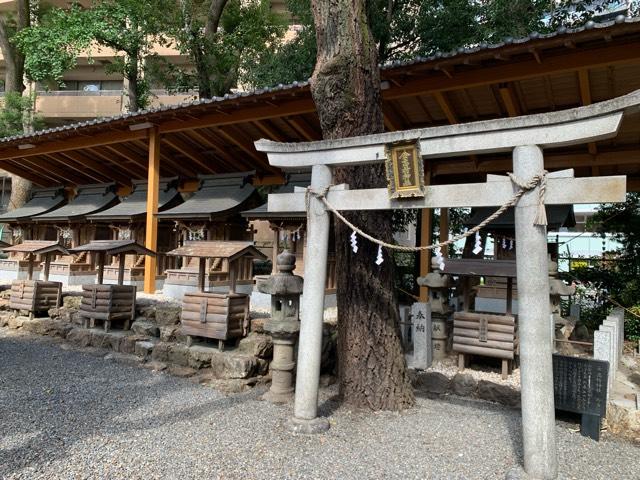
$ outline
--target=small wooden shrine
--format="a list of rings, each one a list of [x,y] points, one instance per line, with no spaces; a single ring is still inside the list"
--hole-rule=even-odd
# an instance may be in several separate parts
[[[494,260],[515,260],[517,252],[517,245],[515,241],[515,228],[514,211],[511,207],[501,216],[491,222],[483,229],[483,233],[488,234],[493,241],[493,251],[491,255]],[[506,278],[487,273],[483,284],[476,287],[476,304],[479,310],[488,312],[505,313],[507,289]],[[572,205],[546,205],[546,211],[548,226],[548,231],[556,231],[563,227],[570,227],[575,226],[575,218]],[[473,227],[493,213],[494,209],[490,208],[473,208],[469,220],[465,223],[469,227]],[[514,312],[518,313],[518,302],[517,285],[514,279],[512,286],[512,308]],[[553,260],[557,255],[557,244],[548,243],[548,250]]]
[[[92,184],[77,186],[77,195],[66,205],[43,214],[33,217],[33,221],[38,225],[45,226],[57,230],[57,240],[68,249],[96,240],[105,240],[110,238],[110,231],[107,226],[92,225],[87,222],[87,216],[110,207],[120,201],[115,192],[115,184]],[[87,251],[74,255],[62,255],[51,262],[51,276],[67,285],[78,285],[95,280],[95,258]]]
[[[306,241],[306,214],[297,212],[281,213],[268,212],[267,202],[257,207],[242,212],[242,216],[248,219],[251,223],[256,247],[270,256],[272,265],[275,266],[277,257],[280,252],[287,250],[295,255],[296,270],[294,274],[304,276],[304,252]],[[292,193],[297,188],[305,188],[309,186],[311,177],[310,173],[293,173],[288,175],[286,185],[273,186],[270,193]],[[336,289],[336,261],[333,240],[331,240],[329,246],[330,250],[328,255],[326,289],[326,294],[334,294]],[[333,227],[331,225],[330,235],[333,239]]]
[[[103,321],[105,331],[109,331],[113,320],[123,321],[123,329],[128,330],[135,317],[136,295],[136,285],[123,285],[126,261],[127,255],[155,255],[155,253],[132,240],[105,240],[103,241],[94,241],[69,250],[73,252],[90,252],[95,255],[98,269],[97,278],[97,284],[88,284],[82,285],[82,298],[79,313],[83,320],[83,326],[93,328],[97,319]],[[118,257],[118,269],[117,284],[103,284],[105,265],[111,257]]]
[[[248,227],[248,221],[240,216],[242,209],[251,208],[259,203],[261,197],[249,181],[253,172],[200,176],[200,188],[178,206],[158,213],[158,220],[172,222],[178,238],[175,246],[184,245],[188,242],[197,241],[252,241],[252,234]],[[163,294],[180,299],[185,292],[197,290],[199,267],[197,259],[186,257],[176,257],[177,262],[174,268],[169,268],[165,271],[166,277],[163,288]],[[208,260],[205,268],[207,284],[223,287],[228,285],[228,274],[220,260]],[[248,289],[252,288],[253,280],[249,275],[251,271],[249,259],[240,259],[244,266],[238,269],[237,285],[241,285]]]
[[[58,232],[52,227],[45,225],[38,225],[31,219],[36,216],[50,211],[66,203],[63,187],[34,189],[29,200],[21,207],[0,215],[0,223],[5,224],[11,235],[11,243],[16,245],[28,240],[47,240],[56,241]],[[10,251],[8,258],[0,259],[0,281],[8,282],[17,279],[26,279],[28,275],[29,263],[28,258],[30,253],[26,252]],[[33,275],[38,276],[40,271],[40,266],[37,261],[33,268]]]
[[[41,312],[46,312],[51,308],[57,307],[61,304],[62,283],[49,281],[49,275],[52,256],[58,254],[68,254],[67,250],[56,241],[42,241],[28,240],[20,244],[3,248],[4,252],[15,252],[25,254],[28,264],[27,279],[12,280],[9,308],[28,311],[31,316]],[[33,280],[36,258],[44,263],[43,278],[39,280]]]
[[[93,224],[101,227],[108,226],[112,240],[132,240],[142,245],[145,244],[147,200],[148,189],[146,181],[134,181],[133,186],[133,191],[128,195],[121,197],[121,202],[108,209],[88,215],[87,219]],[[164,253],[178,246],[178,234],[174,228],[174,223],[170,221],[160,221],[158,227],[157,270],[156,277],[157,289],[161,289],[165,271],[175,267],[175,257],[167,257]],[[182,196],[178,191],[178,179],[162,179],[159,185],[158,211],[162,212],[178,205],[183,202]],[[143,286],[144,276],[145,255],[128,255],[125,264],[124,285],[135,285],[140,288]],[[113,257],[112,263],[105,265],[104,278],[109,281],[117,279],[119,266],[117,257]]]
[[[236,292],[236,281],[238,277],[251,276],[251,263],[254,258],[263,259],[267,258],[251,242],[233,241],[200,241],[188,242],[167,254],[198,259],[198,291],[184,293],[181,319],[182,333],[188,336],[189,345],[193,336],[217,339],[220,350],[224,348],[224,341],[244,336],[248,331],[250,294]],[[228,292],[205,291],[206,264],[208,260],[220,264],[220,269],[227,273]]]
[[[446,259],[443,273],[460,277],[463,301],[462,310],[453,313],[453,351],[458,353],[459,368],[462,372],[467,365],[468,355],[477,355],[498,358],[502,360],[502,378],[506,379],[512,368],[517,348],[517,325],[516,316],[512,314],[513,296],[513,280],[516,276],[516,264],[514,260],[451,259]],[[471,277],[484,277],[489,275],[506,279],[506,314],[500,314],[471,311],[471,307],[473,300],[473,291],[470,284]]]

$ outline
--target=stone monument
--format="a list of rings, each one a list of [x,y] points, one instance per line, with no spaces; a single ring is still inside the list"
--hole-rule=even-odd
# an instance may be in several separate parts
[[[453,309],[449,304],[448,293],[450,288],[454,286],[450,275],[443,274],[440,270],[439,263],[435,256],[432,259],[432,271],[425,276],[417,279],[418,285],[428,287],[431,318],[430,324],[432,329],[431,336],[431,346],[430,359],[440,360],[446,356],[447,344],[447,325],[451,313]]]
[[[260,292],[271,295],[271,318],[266,322],[264,327],[272,336],[274,347],[271,365],[272,375],[272,382],[270,390],[263,397],[264,399],[273,403],[285,403],[293,399],[293,373],[295,365],[294,354],[294,348],[300,328],[299,314],[300,298],[303,288],[303,277],[291,274],[295,268],[295,255],[286,250],[277,256],[277,272],[258,282],[257,287]]]

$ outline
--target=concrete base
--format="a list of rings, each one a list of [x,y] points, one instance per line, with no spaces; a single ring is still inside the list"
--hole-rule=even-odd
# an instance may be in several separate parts
[[[317,417],[310,420],[291,417],[287,422],[287,426],[292,433],[305,434],[316,434],[323,433],[329,430],[330,426],[328,420],[323,417]]]
[[[291,392],[285,393],[275,393],[270,390],[265,393],[262,397],[262,399],[271,403],[278,404],[284,404],[289,403],[293,400],[294,396],[294,392],[292,388]]]
[[[123,280],[123,285],[132,285],[137,287],[137,291],[140,292],[144,291],[144,280],[128,280]],[[164,278],[156,279],[156,290],[163,290],[164,282]],[[117,279],[110,279],[104,278],[104,284],[110,284],[114,285],[117,284]]]
[[[61,282],[65,286],[72,286],[79,285],[92,284],[96,283],[97,274],[66,275],[54,274],[49,276],[49,281],[54,281]]]
[[[0,269],[0,283],[5,284],[10,284],[14,280],[24,280],[28,279],[28,271],[26,268],[22,268],[18,270],[15,269],[11,270],[4,269]],[[34,269],[33,274],[33,280],[40,280],[41,269]]]

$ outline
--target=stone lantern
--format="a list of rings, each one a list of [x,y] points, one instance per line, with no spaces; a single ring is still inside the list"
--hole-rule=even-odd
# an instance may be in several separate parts
[[[266,322],[264,327],[272,336],[274,347],[271,366],[272,374],[272,382],[270,390],[264,395],[264,399],[273,403],[285,403],[294,397],[293,374],[295,365],[294,356],[294,348],[300,327],[299,314],[300,298],[303,288],[303,277],[291,274],[295,268],[296,256],[285,249],[277,258],[277,273],[259,281],[257,285],[258,291],[271,295],[271,318]]]

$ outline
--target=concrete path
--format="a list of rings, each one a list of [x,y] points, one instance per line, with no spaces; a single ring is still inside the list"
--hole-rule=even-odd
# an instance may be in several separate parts
[[[353,412],[331,400],[336,388],[322,390],[321,413],[329,415],[332,427],[327,434],[316,436],[291,436],[281,425],[292,414],[291,406],[278,407],[259,401],[260,390],[229,396],[186,380],[124,364],[71,349],[50,339],[22,335],[0,328],[0,478],[7,479],[269,479],[301,478],[318,479],[442,479],[501,479],[521,462],[520,412],[487,403],[448,398],[440,400],[419,399],[417,407],[403,414]],[[557,424],[561,478],[622,480],[640,478],[640,447],[606,437],[598,444],[571,431],[573,424]]]

